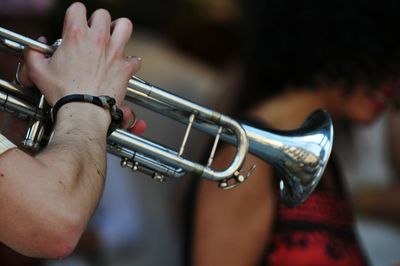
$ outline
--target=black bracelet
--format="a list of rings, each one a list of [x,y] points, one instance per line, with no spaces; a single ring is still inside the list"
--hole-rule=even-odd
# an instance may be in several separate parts
[[[65,104],[73,102],[82,102],[91,103],[103,108],[110,110],[111,119],[111,123],[107,134],[110,135],[113,131],[119,127],[122,122],[123,118],[123,114],[122,110],[117,107],[115,99],[109,96],[95,96],[84,94],[73,94],[62,97],[58,100],[51,110],[50,114],[52,123],[53,122],[54,124],[58,110]]]

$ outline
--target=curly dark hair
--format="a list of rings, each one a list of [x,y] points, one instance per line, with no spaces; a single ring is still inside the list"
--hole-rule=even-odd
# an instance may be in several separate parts
[[[244,43],[245,87],[246,95],[255,94],[260,99],[277,94],[287,87],[306,88],[315,88],[320,81],[331,83],[343,82],[350,91],[355,83],[364,83],[372,88],[377,84],[396,77],[400,71],[400,1],[391,0],[253,0],[243,0],[241,4],[243,8]],[[246,106],[246,96],[240,100]],[[254,103],[254,98],[248,102]]]

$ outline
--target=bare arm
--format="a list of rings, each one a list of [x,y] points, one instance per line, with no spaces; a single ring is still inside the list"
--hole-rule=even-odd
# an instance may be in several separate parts
[[[371,213],[382,219],[399,224],[400,224],[400,138],[399,140],[400,132],[400,111],[391,110],[389,114],[388,123],[389,140],[390,156],[395,175],[396,180],[388,187],[375,190],[375,195],[371,196],[377,201],[371,207]]]
[[[355,206],[360,213],[360,214],[400,225],[400,141],[398,137],[400,134],[400,112],[391,110],[389,114],[388,123],[388,145],[393,168],[395,171],[395,179],[389,186],[383,187],[374,187],[363,189],[355,195]]]
[[[105,137],[106,127],[104,122],[96,119],[97,110],[89,110],[85,113],[86,121],[80,119],[74,123],[61,123],[57,126],[52,144],[36,157],[32,157],[17,149],[8,151],[0,157],[1,194],[0,201],[2,213],[0,217],[0,237],[4,243],[19,252],[29,256],[50,257],[63,257],[72,251],[85,227],[96,205],[102,190],[105,173]],[[74,111],[66,111],[59,115],[71,115]],[[91,120],[92,126],[83,125]],[[101,117],[107,120],[107,113]],[[90,129],[97,131],[92,133]]]
[[[73,250],[97,204],[103,188],[105,172],[106,132],[110,122],[110,116],[107,110],[87,103],[70,103],[63,106],[58,113],[52,141],[41,153],[34,157],[28,155],[17,149],[9,150],[0,156],[0,240],[17,251],[27,256],[58,258],[66,256]],[[67,10],[63,33],[63,43],[51,58],[46,58],[41,54],[31,50],[26,53],[26,67],[23,73],[25,81],[29,79],[42,91],[51,106],[62,96],[77,93],[84,93],[94,95],[108,95],[116,98],[118,104],[122,103],[128,78],[138,70],[139,62],[135,59],[126,59],[123,54],[124,47],[131,34],[132,26],[128,20],[122,18],[111,24],[110,15],[104,10],[97,10],[87,22],[85,6],[77,2]]]
[[[214,182],[205,181],[201,181],[198,194],[194,224],[193,249],[193,265],[198,266],[207,265],[221,265],[242,266],[256,265],[259,263],[269,236],[274,217],[274,211],[275,201],[271,169],[262,161],[250,155],[243,169],[247,169],[253,164],[257,164],[257,169],[249,179],[239,186],[231,190],[223,191],[217,187]],[[224,150],[216,157],[216,167],[224,165],[224,160],[229,157],[232,151]]]
[[[398,110],[394,111],[394,110],[389,113],[389,140],[391,151],[391,157],[393,161],[393,165],[399,178],[400,178],[400,138],[399,140],[400,132],[400,111]]]

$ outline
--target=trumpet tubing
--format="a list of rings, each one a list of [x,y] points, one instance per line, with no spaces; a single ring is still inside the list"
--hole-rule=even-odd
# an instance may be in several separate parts
[[[323,173],[331,152],[333,137],[333,127],[329,114],[323,110],[317,110],[306,120],[301,128],[293,131],[261,130],[238,122],[227,116],[177,96],[151,84],[137,77],[133,77],[129,80],[125,101],[137,104],[187,125],[186,132],[179,151],[172,150],[145,138],[134,135],[120,129],[115,130],[107,139],[108,152],[121,157],[121,165],[150,175],[157,180],[164,181],[166,177],[179,178],[189,172],[194,173],[200,177],[219,182],[220,187],[226,189],[234,187],[245,180],[256,167],[252,167],[248,172],[242,172],[241,168],[248,152],[252,153],[275,167],[280,173],[281,179],[280,190],[283,201],[289,206],[294,207],[304,201],[310,194],[318,183]],[[33,125],[28,131],[25,144],[33,149],[38,149],[47,143],[53,125],[49,125],[49,109],[42,95],[32,95],[32,90],[26,90],[12,83],[0,79],[0,105],[3,110],[16,114],[23,118],[29,118],[33,120]],[[184,152],[188,136],[193,127],[215,137],[208,161],[206,165],[194,162],[184,157]],[[53,47],[0,27],[0,44],[5,50],[17,52],[28,47],[51,56],[61,41],[56,42]],[[211,167],[219,140],[233,144],[236,148],[236,154],[229,166],[225,169],[217,171]]]

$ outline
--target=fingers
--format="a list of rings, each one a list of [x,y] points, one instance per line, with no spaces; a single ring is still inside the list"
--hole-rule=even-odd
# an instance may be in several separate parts
[[[43,66],[47,61],[47,60],[44,54],[29,48],[24,50],[24,57],[26,64],[21,64],[21,66],[19,70],[18,77],[21,84],[25,87],[29,87],[33,85],[33,81],[32,78],[36,75],[40,75],[41,69],[42,71]],[[38,40],[45,43],[47,42],[45,37],[41,36]]]
[[[87,20],[86,7],[81,3],[73,3],[67,10],[65,16],[62,38],[66,39],[64,42],[68,41],[68,36],[79,37],[89,27],[96,31],[96,37],[98,42],[99,42],[105,45],[110,38],[110,42],[109,46],[112,53],[118,57],[124,56],[123,55],[126,44],[130,38],[133,26],[131,21],[126,18],[120,18],[112,22],[110,14],[106,9],[99,9],[94,12],[88,21]]]
[[[20,62],[17,67],[15,78],[15,83],[23,87],[32,87],[33,85],[33,83],[29,77],[28,72],[26,65]]]
[[[119,56],[123,56],[123,54],[126,44],[130,38],[132,33],[133,26],[131,21],[129,19],[125,18],[120,18],[112,22],[111,27],[112,35],[111,33],[111,38],[110,49]]]
[[[137,56],[128,56],[125,60],[129,63],[130,67],[128,75],[130,77],[134,75],[134,74],[138,72],[141,66],[141,64],[142,58]]]
[[[88,22],[89,26],[94,30],[101,34],[100,36],[105,39],[108,40],[110,36],[111,21],[111,17],[108,11],[104,9],[98,9],[93,13]]]
[[[69,34],[79,34],[79,29],[84,29],[88,27],[86,11],[86,7],[81,3],[77,2],[73,4],[67,9],[65,16],[62,36],[64,40]]]

